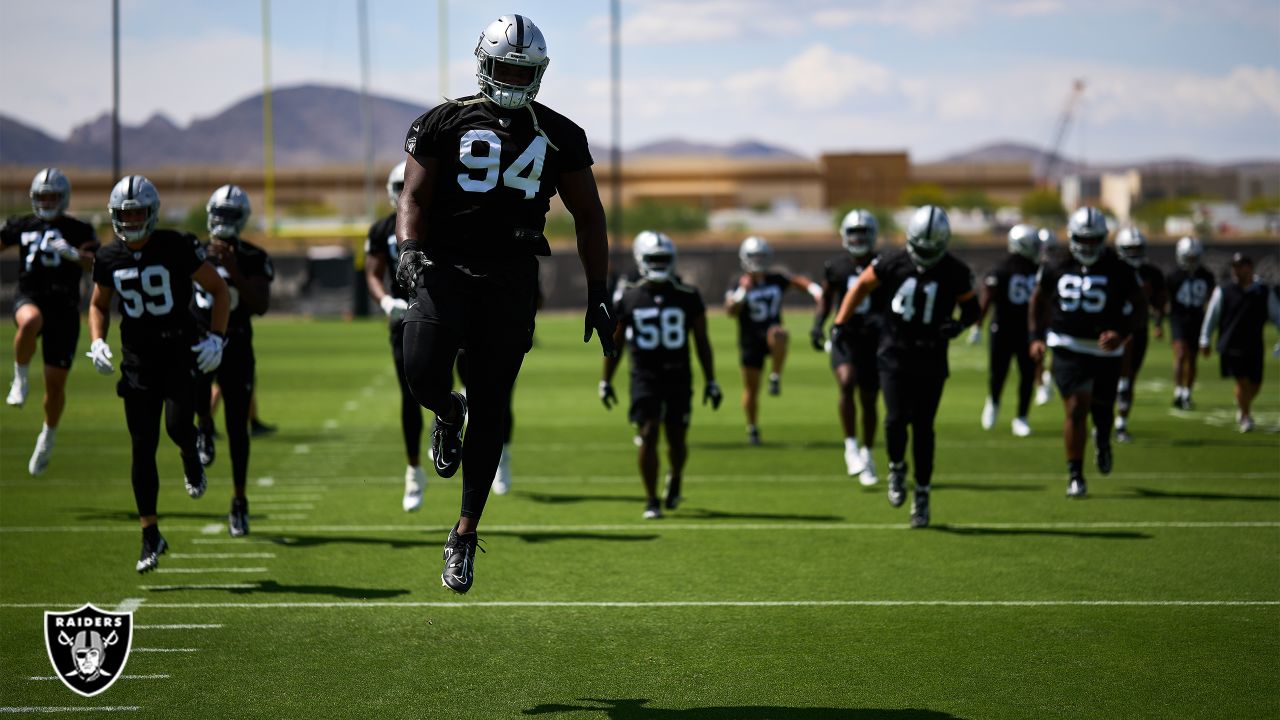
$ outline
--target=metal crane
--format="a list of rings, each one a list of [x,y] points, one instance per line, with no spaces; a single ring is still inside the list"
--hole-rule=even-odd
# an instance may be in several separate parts
[[[1043,183],[1047,185],[1053,182],[1054,176],[1061,159],[1060,153],[1065,136],[1073,118],[1077,106],[1084,91],[1085,83],[1083,79],[1075,79],[1073,83],[1067,101],[1058,121],[1048,155],[1044,163],[1041,177]]]

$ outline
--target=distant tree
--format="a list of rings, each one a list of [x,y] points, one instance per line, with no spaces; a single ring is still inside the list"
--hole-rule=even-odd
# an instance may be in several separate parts
[[[1242,209],[1245,213],[1264,214],[1273,214],[1280,213],[1280,196],[1258,196],[1249,200],[1243,204]]]
[[[974,189],[959,191],[951,197],[950,206],[962,209],[980,211],[988,216],[994,213],[996,209],[996,204],[983,190]]]
[[[1036,189],[1023,196],[1020,206],[1024,219],[1045,224],[1064,224],[1067,217],[1066,211],[1057,193],[1048,189]]]
[[[1194,212],[1193,204],[1191,198],[1159,198],[1145,201],[1136,206],[1131,213],[1132,217],[1141,224],[1149,228],[1153,232],[1163,232],[1166,219],[1171,216],[1192,216]]]
[[[950,198],[945,189],[938,185],[929,183],[908,186],[903,193],[903,201],[905,205],[917,207],[925,205],[935,205],[946,208],[950,202]]]
[[[705,230],[708,226],[708,213],[701,208],[685,204],[643,201],[622,210],[622,238],[615,238],[614,242],[624,242],[628,247],[633,236],[641,231],[648,229],[669,233],[685,233]],[[548,215],[544,232],[551,241],[566,241],[575,237],[574,221],[571,215],[566,212],[559,212]]]

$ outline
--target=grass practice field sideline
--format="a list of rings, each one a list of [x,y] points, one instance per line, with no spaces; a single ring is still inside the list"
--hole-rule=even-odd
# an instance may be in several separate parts
[[[808,318],[791,312],[792,350],[779,397],[762,397],[762,448],[746,447],[733,326],[715,309],[710,324],[725,404],[717,413],[701,406],[699,372],[683,506],[660,521],[647,521],[626,409],[626,368],[616,378],[623,405],[607,412],[597,401],[599,344],[582,345],[579,314],[544,316],[516,389],[512,494],[488,501],[473,591],[459,597],[440,587],[441,545],[458,511],[460,480],[432,478],[421,513],[400,510],[404,465],[397,392],[384,323],[269,318],[256,323],[261,413],[281,431],[254,441],[250,470],[251,536],[228,538],[229,461],[223,441],[203,499],[186,497],[176,450],[162,433],[160,517],[171,550],[152,575],[133,572],[140,538],[129,481],[130,444],[114,382],[81,357],[71,373],[68,407],[48,472],[31,479],[25,467],[41,422],[39,354],[26,408],[0,408],[0,713],[85,710],[144,717],[355,717],[696,719],[1268,718],[1280,711],[1280,364],[1269,357],[1253,435],[1236,433],[1229,381],[1217,378],[1217,357],[1202,362],[1194,412],[1171,411],[1169,344],[1152,340],[1130,424],[1136,443],[1116,446],[1115,472],[1105,479],[1087,462],[1090,496],[1066,500],[1060,401],[1032,410],[1030,439],[1010,435],[1014,375],[995,431],[978,427],[986,383],[986,349],[953,343],[952,370],[939,418],[932,529],[907,530],[908,507],[890,509],[881,484],[866,490],[844,474],[833,382],[823,356],[802,342]],[[74,695],[55,678],[42,639],[43,610],[70,610],[88,601],[107,609],[136,605],[133,648],[123,679],[94,699]],[[0,372],[10,380],[13,327],[6,322],[0,335]],[[883,478],[888,466],[879,436],[875,454]]]

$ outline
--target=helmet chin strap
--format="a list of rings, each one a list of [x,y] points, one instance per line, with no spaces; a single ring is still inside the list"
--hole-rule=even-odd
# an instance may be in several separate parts
[[[531,117],[534,130],[545,139],[548,145],[554,150],[559,151],[559,149],[540,126],[537,117],[536,113],[532,107],[532,100],[521,106],[527,109]],[[445,101],[462,107],[489,102],[495,102],[483,93],[478,96],[464,100],[453,99],[442,96]]]

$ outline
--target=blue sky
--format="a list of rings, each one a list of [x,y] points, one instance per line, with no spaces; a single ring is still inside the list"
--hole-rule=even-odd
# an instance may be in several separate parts
[[[814,156],[824,151],[906,149],[924,161],[997,139],[1047,145],[1073,79],[1084,78],[1087,88],[1064,150],[1091,162],[1178,155],[1214,160],[1280,156],[1280,3],[1270,0],[1209,3],[1132,0],[866,0],[623,0],[624,147],[671,136],[715,143],[756,138]],[[122,113],[127,122],[138,122],[161,110],[180,123],[211,115],[262,88],[260,0],[122,0]],[[0,88],[5,112],[60,136],[110,106],[110,3],[105,0],[0,0],[0,22],[13,29],[0,46]],[[608,0],[452,1],[448,10],[449,93],[457,95],[474,91],[473,45],[481,27],[498,15],[518,11],[534,19],[546,34],[552,61],[539,99],[576,120],[596,142],[609,143]],[[314,82],[357,86],[356,0],[271,0],[275,85]],[[375,91],[423,103],[439,96],[437,4],[434,0],[368,0],[372,39],[372,83]]]

